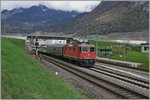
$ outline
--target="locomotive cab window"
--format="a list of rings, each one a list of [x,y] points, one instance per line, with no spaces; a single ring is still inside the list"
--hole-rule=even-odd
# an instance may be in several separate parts
[[[90,52],[95,52],[94,47],[91,47],[90,50]]]
[[[80,51],[83,52],[88,52],[88,47],[80,47]]]

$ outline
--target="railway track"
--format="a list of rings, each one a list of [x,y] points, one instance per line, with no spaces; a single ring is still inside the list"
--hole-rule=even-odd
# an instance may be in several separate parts
[[[106,66],[107,67],[100,66],[96,66],[93,68],[89,68],[92,70],[96,72],[101,73],[107,75],[111,77],[113,77],[126,82],[137,85],[143,88],[149,89],[149,81],[147,79],[143,78],[136,77],[131,75],[129,75],[125,73],[118,72],[114,70],[106,68],[108,67]]]
[[[103,74],[102,71],[100,73],[100,69],[94,68],[90,68],[90,69],[79,67],[75,65],[53,58],[46,55],[41,54],[41,58],[46,60],[66,70],[90,82],[92,82],[91,83],[104,88],[116,94],[117,95],[121,96],[121,98],[136,99],[147,99],[149,98],[149,94],[148,93],[149,90],[146,84],[145,86],[144,83],[141,83],[134,80],[128,79],[124,77],[125,78],[121,78],[124,76],[118,76],[115,74],[103,70]]]

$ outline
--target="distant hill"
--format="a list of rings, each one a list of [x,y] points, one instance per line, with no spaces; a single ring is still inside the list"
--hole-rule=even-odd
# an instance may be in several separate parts
[[[60,23],[57,27],[59,26],[58,30],[57,31],[64,29],[64,32],[69,33],[81,33],[95,34],[97,29],[98,29],[100,34],[106,34],[114,32],[135,32],[149,29],[149,2],[147,1],[102,1],[95,9],[88,13],[87,13],[82,16],[78,16],[69,22],[62,23],[60,26]],[[67,27],[65,26],[66,24],[71,27]],[[54,30],[56,29],[50,28]]]
[[[57,10],[51,9],[43,5],[38,5],[40,6],[33,6],[29,8],[16,8],[9,11],[10,10],[4,10],[1,12],[2,24],[3,27],[5,22],[5,31],[8,31],[5,33],[18,32],[29,32],[38,30],[41,31],[44,27],[48,25],[52,25],[60,21],[67,20],[76,16],[80,14],[79,12],[73,11],[67,11]],[[2,26],[2,31],[3,33],[4,29]]]
[[[94,9],[90,12],[80,13],[74,11],[70,12],[63,11],[50,9],[46,7],[41,5],[32,7],[27,9],[21,8],[17,8],[10,11],[6,10],[5,10],[1,12],[2,16],[2,19],[6,18],[6,26],[7,31],[12,32],[16,32],[16,31],[20,32],[24,32],[28,33],[37,31],[48,32],[46,33],[53,32],[61,32],[69,34],[77,34],[81,35],[88,34],[95,34],[97,29],[99,30],[99,34],[107,34],[115,32],[138,32],[149,29],[149,1],[101,1],[101,3]],[[2,25],[3,27],[3,21],[5,20],[2,20]],[[3,28],[2,27],[2,32],[3,32]],[[18,12],[20,13],[15,13]]]

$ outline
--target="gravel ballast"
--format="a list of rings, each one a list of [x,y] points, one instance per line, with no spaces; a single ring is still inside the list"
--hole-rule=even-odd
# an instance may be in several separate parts
[[[118,95],[114,94],[113,93],[108,91],[102,87],[97,86],[77,76],[57,66],[53,64],[48,62],[48,61],[42,59],[41,62],[43,65],[47,67],[59,77],[68,83],[79,91],[85,95],[89,98],[94,99],[119,99],[122,98]]]

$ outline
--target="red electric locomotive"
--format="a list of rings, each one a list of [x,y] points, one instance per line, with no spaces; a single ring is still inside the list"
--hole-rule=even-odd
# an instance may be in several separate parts
[[[81,44],[73,45],[65,45],[63,49],[63,58],[67,58],[68,59],[76,62],[83,66],[90,66],[90,67],[94,65],[95,63],[95,59],[96,55],[95,50],[95,46],[93,45],[88,44],[84,43],[79,43]]]
[[[95,51],[95,47],[96,46],[85,43],[75,42],[77,43],[72,43],[64,45],[65,44],[61,45],[63,44],[48,44],[42,47],[42,46],[40,47],[38,51],[42,53],[49,54],[53,56],[58,57],[64,59],[66,59],[73,62],[79,63],[80,65],[88,67],[88,66],[90,67],[94,65],[95,63],[95,59],[96,55]]]

